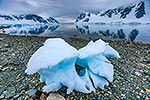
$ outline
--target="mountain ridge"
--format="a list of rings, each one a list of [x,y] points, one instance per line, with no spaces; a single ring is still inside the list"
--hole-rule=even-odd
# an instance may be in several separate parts
[[[86,13],[82,13],[77,17],[76,22],[77,23],[99,23],[97,22],[106,23],[111,23],[115,22],[126,23],[134,22],[145,23],[150,22],[150,19],[147,18],[150,18],[150,1],[148,0],[140,0],[135,2],[124,6],[120,6],[115,8],[110,9],[102,10],[98,13],[95,14],[87,12]]]
[[[59,22],[55,19],[51,17],[47,18],[42,18],[44,17],[34,14],[23,14],[19,15],[0,15],[0,23],[3,24],[58,24]]]

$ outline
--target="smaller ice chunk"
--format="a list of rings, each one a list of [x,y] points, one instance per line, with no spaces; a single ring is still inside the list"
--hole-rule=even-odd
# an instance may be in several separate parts
[[[71,46],[66,42],[63,39],[59,38],[55,38],[53,39],[49,39],[45,41],[44,46],[40,47],[32,56],[29,61],[27,65],[27,68],[25,72],[29,74],[32,74],[37,72],[41,69],[50,67],[54,67],[61,62],[78,56],[78,52],[75,48]]]

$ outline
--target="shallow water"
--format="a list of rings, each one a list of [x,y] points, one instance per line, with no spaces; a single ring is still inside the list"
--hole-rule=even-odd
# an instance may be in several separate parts
[[[94,39],[97,38],[117,40],[125,40],[133,42],[137,42],[150,43],[150,24],[146,25],[141,24],[135,25],[125,25],[101,24],[80,25],[68,24],[64,24],[51,26],[45,25],[31,25],[25,24],[27,25],[23,25],[17,24],[19,25],[11,25],[11,27],[3,30],[1,28],[0,33],[4,32],[3,33],[14,35],[23,35],[32,36],[49,37],[55,37],[70,38],[74,37],[83,38],[90,38]]]

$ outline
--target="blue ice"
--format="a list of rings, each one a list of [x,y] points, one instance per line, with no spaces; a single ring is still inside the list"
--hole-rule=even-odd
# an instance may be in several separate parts
[[[32,74],[36,73],[40,74],[40,80],[41,82],[45,82],[46,84],[43,88],[44,93],[45,92],[50,92],[59,90],[61,87],[66,86],[67,88],[67,94],[69,94],[74,90],[79,91],[83,93],[88,93],[95,92],[95,89],[98,88],[104,89],[104,86],[109,84],[109,82],[112,82],[113,78],[114,71],[113,70],[113,66],[109,60],[106,58],[112,58],[110,57],[118,58],[120,57],[117,51],[110,47],[108,43],[106,43],[100,39],[94,42],[93,41],[89,42],[86,46],[78,50],[70,45],[62,39],[58,38],[53,38],[55,39],[47,39],[43,46],[38,49],[32,56],[29,61],[27,65],[27,68],[25,72],[28,74]],[[78,75],[75,67],[76,65],[80,66],[84,68],[83,72],[82,70],[81,72],[85,74],[81,75]]]

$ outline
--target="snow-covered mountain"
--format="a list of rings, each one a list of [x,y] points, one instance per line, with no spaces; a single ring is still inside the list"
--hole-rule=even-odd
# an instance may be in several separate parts
[[[20,15],[0,15],[0,24],[58,24],[58,21],[51,17],[47,18],[44,18],[38,15],[34,14],[24,14]]]
[[[135,24],[138,23],[150,23],[150,0],[138,0],[138,1],[131,4],[130,4],[123,6],[122,6],[115,8],[104,10],[103,10],[96,14],[90,13],[89,12],[80,14],[77,18],[76,21],[76,23],[112,23],[110,24],[116,23],[114,24],[118,23],[119,24],[128,23],[132,24],[131,23]]]

